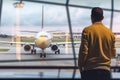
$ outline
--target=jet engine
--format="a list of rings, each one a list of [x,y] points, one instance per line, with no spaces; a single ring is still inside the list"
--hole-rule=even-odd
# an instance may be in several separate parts
[[[29,45],[25,45],[24,48],[25,51],[30,51],[31,50],[31,46]]]
[[[51,48],[52,51],[57,51],[58,50],[58,46],[56,45],[52,45]]]

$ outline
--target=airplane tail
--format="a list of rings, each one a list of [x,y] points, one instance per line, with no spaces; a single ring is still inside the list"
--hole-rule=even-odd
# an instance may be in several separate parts
[[[41,30],[43,30],[44,26],[44,6],[42,6],[42,19]]]

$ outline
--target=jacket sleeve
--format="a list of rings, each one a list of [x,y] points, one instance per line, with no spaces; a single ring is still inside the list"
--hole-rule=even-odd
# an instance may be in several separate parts
[[[116,52],[115,41],[115,37],[113,33],[112,37],[112,41],[111,50],[111,57],[115,57],[116,56]]]
[[[87,33],[85,29],[84,29],[82,33],[81,44],[79,49],[78,62],[78,66],[80,70],[81,73],[84,67],[84,63],[85,64],[88,52],[88,42]]]

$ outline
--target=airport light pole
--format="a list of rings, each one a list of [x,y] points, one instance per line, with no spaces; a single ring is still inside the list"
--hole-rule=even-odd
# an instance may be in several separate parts
[[[16,48],[16,57],[20,62],[21,58],[21,50],[20,52],[21,45],[19,43],[21,42],[20,33],[20,17],[19,13],[21,12],[19,12],[21,7],[22,9],[24,5],[24,3],[22,3],[22,0],[19,1],[21,2],[16,2],[13,4],[16,9],[16,43],[17,41]]]
[[[23,8],[24,4],[22,1],[22,0],[19,1],[21,2],[16,2],[13,4],[15,7],[16,8]]]

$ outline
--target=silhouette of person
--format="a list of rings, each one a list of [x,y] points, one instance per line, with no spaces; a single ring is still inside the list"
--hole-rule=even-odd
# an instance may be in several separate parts
[[[78,66],[80,71],[81,77],[82,80],[110,80],[111,76],[110,73],[110,69],[111,57],[115,57],[116,55],[115,41],[115,37],[112,31],[105,26],[102,22],[103,18],[104,18],[103,13],[103,9],[99,7],[96,7],[92,8],[91,14],[91,18],[92,24],[89,26],[84,28],[82,32],[81,44],[80,46],[78,58]]]

